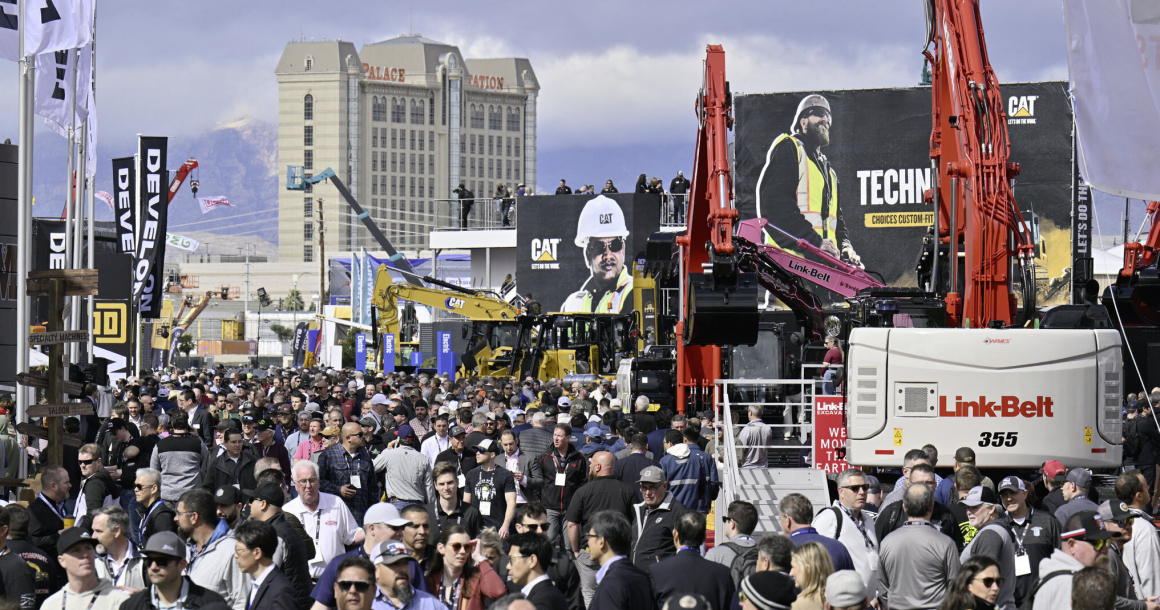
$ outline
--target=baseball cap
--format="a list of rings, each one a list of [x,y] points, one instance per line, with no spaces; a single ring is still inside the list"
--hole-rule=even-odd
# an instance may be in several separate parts
[[[969,447],[959,447],[955,453],[955,461],[964,464],[975,464],[976,457],[974,451]]]
[[[361,426],[366,427],[376,428],[378,425],[378,421],[371,417],[367,416],[358,421]]]
[[[764,571],[751,574],[744,579],[741,584],[741,591],[752,604],[760,610],[789,610],[797,598],[793,579],[787,575],[774,571]]]
[[[173,532],[164,531],[156,533],[149,537],[142,552],[163,555],[180,559],[186,559],[186,545],[177,534]]]
[[[254,422],[255,426],[258,431],[264,431],[273,430],[275,426],[271,421],[264,417],[260,417]]]
[[[310,413],[306,411],[298,412],[297,419],[301,420],[302,419],[311,419],[312,417]]]
[[[585,430],[585,435],[595,439],[599,439],[603,437],[603,432],[599,425],[589,425]]]
[[[876,476],[872,475],[867,475],[864,477],[866,485],[869,485],[868,493],[881,493],[882,489],[880,480]]]
[[[381,393],[377,393],[372,396],[370,403],[371,405],[388,404],[386,396]]]
[[[1076,539],[1091,541],[1106,540],[1113,536],[1112,532],[1103,529],[1096,511],[1081,511],[1072,515],[1064,525],[1064,530],[1061,534],[1061,540]]]
[[[108,432],[114,433],[120,430],[128,427],[126,420],[119,418],[112,418],[107,422]]]
[[[831,606],[844,608],[859,605],[866,599],[866,588],[861,576],[857,572],[850,570],[842,570],[831,574],[827,579],[825,589],[825,598]]]
[[[450,428],[449,432],[449,436],[454,437],[461,435],[466,435],[466,430],[462,427],[457,425]]]
[[[475,449],[479,452],[496,452],[495,445],[495,441],[489,438],[484,438],[477,443],[476,442]]]
[[[1066,475],[1066,481],[1073,483],[1078,487],[1086,489],[1090,487],[1092,480],[1092,475],[1091,471],[1085,468],[1074,468]]]
[[[1062,482],[1066,480],[1067,468],[1058,460],[1050,460],[1045,463],[1042,469],[1045,476],[1058,482]]]
[[[960,502],[966,506],[975,507],[985,503],[994,504],[999,504],[1000,501],[995,492],[988,488],[981,486],[976,486],[971,489],[966,496]]]
[[[713,610],[714,606],[703,595],[696,593],[686,593],[682,594],[670,596],[662,608],[662,610]]]
[[[294,412],[293,407],[288,404],[282,404],[277,409],[278,413],[285,414],[293,414]]]
[[[230,505],[242,503],[243,499],[241,491],[236,487],[232,485],[227,485],[218,489],[215,493],[215,502],[219,505]]]
[[[340,435],[341,431],[337,426],[330,426],[322,429],[321,435],[327,437],[331,437]]]
[[[163,388],[159,388],[157,393],[159,397],[166,398],[169,396],[169,391],[167,388],[161,387]]]
[[[665,475],[663,470],[656,466],[648,466],[640,471],[639,478],[639,482],[646,483],[661,483],[666,481]]]
[[[256,489],[250,490],[246,490],[246,494],[250,503],[254,500],[263,500],[274,506],[281,507],[285,504],[285,495],[280,487],[277,483],[266,481],[257,485]]]
[[[1100,519],[1105,522],[1124,523],[1134,518],[1135,514],[1130,511],[1125,503],[1118,500],[1108,500],[1100,504],[1097,513]]]
[[[406,416],[409,414],[406,408],[402,406],[399,406],[392,410],[392,415],[397,416]]]
[[[73,547],[79,544],[86,543],[91,545],[95,548],[98,543],[95,539],[91,538],[91,535],[85,532],[79,527],[73,527],[65,530],[61,534],[56,545],[58,556],[66,553]]]
[[[1026,487],[1024,481],[1018,477],[1014,476],[1008,476],[1002,480],[998,488],[998,491],[1006,490],[1015,491],[1026,491]]]
[[[397,429],[397,438],[401,440],[419,440],[415,431],[410,425],[404,424]]]
[[[381,542],[370,555],[375,565],[381,564],[388,565],[401,561],[410,561],[414,560],[403,543],[395,540]]]
[[[556,403],[560,406],[571,406],[571,402],[569,397],[565,396],[561,396]]]
[[[408,525],[410,521],[401,517],[398,509],[390,503],[386,502],[382,502],[372,505],[365,514],[363,525],[378,524],[386,524],[396,528]]]

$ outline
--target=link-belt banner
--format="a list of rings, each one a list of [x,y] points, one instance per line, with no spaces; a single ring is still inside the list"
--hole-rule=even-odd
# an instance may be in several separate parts
[[[741,220],[760,216],[797,237],[847,258],[859,258],[869,272],[879,275],[890,286],[916,286],[915,268],[924,236],[934,220],[933,207],[924,201],[923,192],[934,187],[930,158],[931,96],[929,87],[805,92],[738,96],[735,102],[736,124],[734,185]],[[1065,82],[1001,84],[1011,145],[1010,160],[1022,166],[1014,185],[1014,196],[1034,239],[1039,304],[1068,303],[1072,265],[1071,222],[1073,152],[1072,115]],[[791,249],[795,242],[776,234],[778,244]]]

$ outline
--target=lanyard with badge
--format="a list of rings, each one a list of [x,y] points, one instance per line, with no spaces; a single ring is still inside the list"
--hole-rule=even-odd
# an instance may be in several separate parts
[[[348,453],[346,455],[348,462],[348,468],[352,473],[350,476],[350,485],[356,489],[361,489],[361,477],[359,473],[360,458],[356,455],[352,456]]]
[[[313,540],[315,549],[319,549],[309,563],[312,569],[316,566],[325,567],[326,563],[322,554],[322,548],[320,540],[321,529],[322,507],[319,505],[315,513],[315,530],[313,534]]]
[[[838,503],[840,508],[855,524],[864,539],[867,551],[867,556],[869,567],[872,571],[876,571],[878,566],[879,557],[874,543],[869,536],[863,519],[859,518],[856,520],[850,510],[845,505]]]
[[[62,610],[67,610],[68,587],[67,586],[62,589],[63,593],[62,606]],[[86,609],[87,610],[92,610],[94,606],[96,600],[99,596],[99,592],[93,592],[92,597]]]
[[[555,453],[553,451],[552,455],[555,465],[556,472],[554,482],[555,487],[564,487],[566,483],[567,472],[566,474],[567,463],[564,464],[565,469],[564,473],[560,471],[560,462]]]
[[[62,510],[58,510],[53,502],[46,497],[42,493],[38,495],[42,500],[52,511],[57,517],[63,521],[65,518]]]
[[[481,469],[480,476],[476,484],[476,492],[481,488],[481,484],[484,483],[484,473],[490,472],[490,476],[486,481],[487,485],[492,491],[492,497],[498,496],[495,489],[495,476],[496,470],[487,471]],[[478,509],[482,516],[491,516],[491,500],[483,500],[481,497]]]
[[[1018,577],[1032,574],[1030,559],[1024,546],[1024,541],[1027,531],[1031,526],[1034,509],[1029,509],[1028,515],[1021,527],[1012,520],[1011,532],[1016,545],[1015,552],[1015,570],[1017,578]]]

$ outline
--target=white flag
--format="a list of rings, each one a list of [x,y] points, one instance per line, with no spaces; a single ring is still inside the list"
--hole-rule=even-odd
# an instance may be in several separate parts
[[[1151,200],[1160,199],[1160,145],[1160,30],[1160,3],[1128,0],[1063,0],[1067,30],[1070,77],[1078,138],[1080,171],[1084,180],[1094,188],[1117,196]]]
[[[196,251],[200,244],[197,240],[183,236],[167,233],[166,236],[166,243],[171,246],[184,250],[191,251]]]
[[[26,0],[25,5],[25,54],[30,56],[62,50],[80,48],[93,41],[93,23],[95,0]],[[0,58],[16,61],[19,57],[19,45],[17,7],[15,0],[0,0]]]
[[[88,108],[90,101],[92,69],[92,48],[91,44],[79,50],[73,49],[44,54],[37,57],[37,67],[35,113],[44,117],[46,126],[67,139],[71,120],[71,111],[73,107],[73,89],[75,77],[76,111],[74,139],[79,143],[81,139],[80,127],[88,115]]]
[[[218,207],[234,207],[225,196],[217,196],[219,197],[198,198],[199,205],[202,213],[205,214]]]
[[[111,212],[116,216],[116,211],[112,195],[107,192],[103,191],[95,191],[95,197],[105,202],[108,206]]]

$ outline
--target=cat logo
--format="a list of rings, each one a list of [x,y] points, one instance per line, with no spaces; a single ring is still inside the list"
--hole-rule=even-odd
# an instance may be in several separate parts
[[[1009,125],[1022,124],[1036,124],[1035,111],[1035,103],[1039,96],[1035,95],[1030,95],[1026,96],[1009,96],[1007,112]]]
[[[531,239],[531,255],[533,262],[531,266],[532,270],[543,269],[559,269],[558,256],[558,246],[561,240],[560,238],[547,238],[543,239]]]

